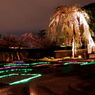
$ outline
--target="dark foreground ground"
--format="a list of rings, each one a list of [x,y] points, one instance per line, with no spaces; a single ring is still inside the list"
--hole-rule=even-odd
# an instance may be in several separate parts
[[[42,74],[43,76],[36,79],[34,79],[27,83],[15,85],[10,86],[2,84],[1,82],[0,87],[0,95],[95,95],[95,64],[91,65],[79,66],[81,65],[71,64],[73,65],[61,66],[57,66],[46,68],[48,67],[40,68],[39,68],[33,72],[37,73],[38,72]]]

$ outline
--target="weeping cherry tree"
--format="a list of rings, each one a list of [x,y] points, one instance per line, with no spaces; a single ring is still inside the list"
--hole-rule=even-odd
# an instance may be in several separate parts
[[[50,20],[49,27],[48,36],[51,40],[51,42],[55,42],[59,45],[70,46],[72,46],[73,41],[75,46],[75,47],[79,48],[80,47],[84,44],[82,43],[85,43],[87,47],[88,43],[91,46],[95,45],[94,44],[93,40],[91,36],[90,29],[88,24],[89,20],[89,16],[88,15],[85,11],[81,9],[76,7],[77,6],[71,6],[67,7],[61,6],[62,7],[58,7],[54,13]]]

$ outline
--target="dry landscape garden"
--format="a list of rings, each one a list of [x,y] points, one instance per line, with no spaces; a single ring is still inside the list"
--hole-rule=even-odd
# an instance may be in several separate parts
[[[48,25],[48,29],[43,29],[39,31],[39,32],[35,34],[31,33],[26,33],[20,36],[19,37],[11,34],[9,35],[0,35],[0,95],[95,95],[95,3],[93,3],[80,8],[76,6],[58,6],[53,13],[53,14],[50,18],[49,24]]]

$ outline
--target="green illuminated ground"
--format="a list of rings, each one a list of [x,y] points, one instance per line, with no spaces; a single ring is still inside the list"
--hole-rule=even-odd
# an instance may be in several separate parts
[[[30,80],[43,76],[41,74],[37,74],[36,72],[36,74],[22,73],[23,74],[19,73],[21,74],[17,73],[12,73],[8,74],[2,75],[0,77],[0,82],[7,83],[10,85],[18,84],[23,83],[29,82]]]
[[[34,70],[30,68],[24,68],[26,67],[20,68],[18,67],[23,66],[35,65],[31,63],[32,64],[15,64],[3,65],[5,66],[1,68],[0,73],[0,82],[10,84],[8,85],[13,85],[23,83],[29,82],[30,80],[35,79],[42,76],[42,74],[36,73],[35,74],[31,72]],[[35,63],[38,64],[40,63]],[[14,68],[15,67],[17,68]],[[10,69],[7,69],[8,68]]]
[[[22,64],[13,64],[3,65],[3,67],[0,67],[0,82],[7,83],[10,85],[20,84],[21,83],[25,83],[31,81],[33,79],[34,79],[38,78],[42,76],[42,74],[38,73],[33,73],[34,68],[32,67],[35,66],[39,65],[43,66],[45,64],[51,64],[52,68],[54,65],[53,66],[54,62],[53,64],[49,62],[33,62],[35,63],[30,63],[24,64],[26,63]],[[72,62],[66,62],[56,63],[59,64],[64,67],[65,65],[74,64],[79,64],[81,66],[93,64],[95,64],[95,61],[87,62],[74,62],[70,61]],[[71,71],[70,67],[67,71],[67,66],[64,70],[64,73],[66,71],[67,73],[68,70]]]
[[[82,65],[86,65],[95,64],[95,61],[90,61],[92,62],[65,62],[63,65],[76,64],[80,64],[82,67]]]
[[[26,63],[22,64],[13,64],[3,65],[5,66],[1,68],[0,73],[0,82],[9,83],[9,85],[11,85],[23,83],[29,82],[31,80],[42,76],[43,75],[38,73],[36,74],[32,73],[33,69],[29,68],[32,66],[37,65],[48,64],[51,62],[33,62],[35,63],[31,63],[27,64],[29,63],[25,64]],[[28,68],[25,68],[27,67],[28,65]],[[24,67],[25,65],[26,67]]]

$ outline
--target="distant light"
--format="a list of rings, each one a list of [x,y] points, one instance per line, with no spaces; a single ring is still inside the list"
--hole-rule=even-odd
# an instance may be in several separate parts
[[[83,57],[80,55],[77,57],[80,59]]]

